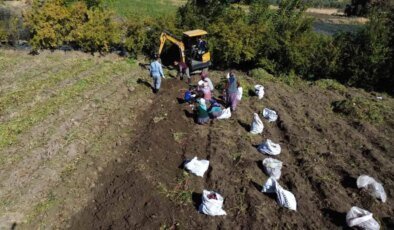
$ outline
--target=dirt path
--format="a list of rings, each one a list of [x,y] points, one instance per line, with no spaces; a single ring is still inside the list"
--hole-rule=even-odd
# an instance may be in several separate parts
[[[87,207],[73,218],[69,227],[73,229],[155,229],[159,228],[170,229],[278,229],[333,229],[345,227],[345,213],[354,205],[363,207],[373,212],[383,228],[391,228],[394,222],[392,217],[394,213],[390,196],[394,192],[393,173],[393,142],[386,133],[379,131],[383,128],[362,124],[357,129],[352,122],[332,113],[329,106],[333,100],[344,98],[340,94],[329,91],[318,93],[319,89],[314,86],[293,87],[271,82],[265,82],[267,96],[260,102],[254,97],[245,98],[238,111],[230,120],[220,121],[204,126],[196,125],[189,116],[189,106],[177,104],[178,89],[185,88],[184,84],[176,80],[166,80],[162,94],[155,98],[148,112],[139,118],[139,135],[123,147],[127,153],[120,164],[115,162],[107,167],[100,176],[103,186],[97,189],[95,197]],[[262,171],[261,160],[266,157],[256,151],[255,146],[268,138],[281,144],[283,151],[277,158],[284,162],[280,184],[294,193],[298,202],[298,211],[294,212],[278,207],[275,199],[260,192],[262,183],[268,178]],[[216,190],[225,197],[224,209],[228,212],[228,216],[212,218],[198,213],[197,209],[203,189]],[[383,204],[355,188],[355,180],[361,174],[368,174],[383,181],[389,197],[387,203]],[[277,123],[264,122],[265,128],[263,136],[252,136],[248,132],[253,112],[261,111],[265,106],[279,111],[280,117]],[[203,179],[185,173],[181,167],[183,161],[194,156],[210,160],[210,169]],[[213,80],[218,83],[221,73],[212,73]]]

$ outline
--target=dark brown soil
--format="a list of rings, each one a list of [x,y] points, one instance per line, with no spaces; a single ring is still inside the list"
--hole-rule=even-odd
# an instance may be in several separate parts
[[[255,97],[247,97],[243,99],[237,112],[228,120],[216,121],[211,124],[203,126],[197,125],[190,116],[190,107],[177,101],[179,90],[187,86],[176,79],[167,79],[163,84],[162,92],[155,96],[148,112],[140,116],[138,125],[139,135],[131,140],[122,141],[118,148],[123,148],[127,152],[121,162],[113,162],[101,174],[101,186],[97,186],[95,199],[80,213],[76,214],[70,223],[70,229],[286,229],[342,229],[346,227],[345,214],[354,205],[371,211],[384,229],[394,229],[394,215],[392,195],[394,191],[393,156],[393,123],[390,116],[383,125],[372,125],[366,122],[356,122],[350,118],[341,116],[332,112],[330,106],[332,101],[345,98],[341,94],[307,85],[293,88],[281,83],[262,82],[266,89],[266,97],[260,101]],[[261,186],[268,177],[262,172],[261,160],[267,157],[257,152],[255,146],[268,138],[281,145],[282,153],[275,158],[282,160],[284,165],[279,183],[294,194],[298,203],[296,212],[279,207],[274,197],[261,193]],[[198,213],[197,209],[203,189],[218,191],[225,199],[224,208],[229,215],[222,217],[211,217]],[[388,197],[386,204],[378,201],[356,187],[356,178],[363,173],[382,181]],[[265,106],[278,111],[280,117],[276,123],[269,123],[263,120],[265,127],[263,135],[253,136],[247,132],[252,119],[253,112],[261,112]],[[203,178],[186,174],[181,166],[184,160],[196,156],[210,160],[210,168]],[[213,73],[213,80],[217,83],[221,73]]]

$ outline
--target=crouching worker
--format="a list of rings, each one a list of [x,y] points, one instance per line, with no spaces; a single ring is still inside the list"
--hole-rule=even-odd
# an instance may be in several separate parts
[[[197,108],[197,123],[202,125],[208,123],[210,119],[206,104],[206,100],[203,98],[201,98],[197,100],[198,105]]]
[[[186,63],[181,61],[182,62],[179,62],[175,61],[174,64],[176,66],[178,66],[178,75],[180,78],[180,80],[183,80],[185,76],[187,78],[187,82],[190,86],[191,82],[191,78],[190,75],[189,68]]]
[[[190,104],[190,103],[194,102],[194,100],[196,96],[195,91],[194,93],[193,87],[189,87],[189,89],[185,91],[183,98],[183,101]]]
[[[209,115],[210,115],[212,119],[215,119],[221,115],[223,111],[222,112],[222,108],[221,105],[215,100],[213,99],[210,101],[211,105],[208,111],[209,111]]]

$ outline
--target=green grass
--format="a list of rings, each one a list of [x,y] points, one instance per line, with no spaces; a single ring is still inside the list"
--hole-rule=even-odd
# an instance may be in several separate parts
[[[107,0],[109,7],[113,9],[120,15],[129,18],[139,18],[148,16],[156,18],[161,16],[166,15],[176,14],[177,8],[181,5],[187,1],[184,0]]]
[[[0,150],[9,145],[16,143],[17,137],[24,132],[45,119],[52,114],[54,114],[60,109],[69,104],[74,103],[76,98],[82,93],[99,85],[104,85],[111,81],[115,68],[118,72],[123,70],[125,66],[121,61],[120,63],[104,63],[100,66],[100,70],[83,79],[78,80],[75,84],[65,88],[55,96],[32,108],[22,112],[16,118],[0,124]],[[6,162],[0,159],[0,165]]]

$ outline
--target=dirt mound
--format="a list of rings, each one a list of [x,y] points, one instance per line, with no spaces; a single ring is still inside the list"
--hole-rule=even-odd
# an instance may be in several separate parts
[[[394,192],[393,161],[393,145],[392,138],[393,130],[392,113],[384,124],[372,125],[367,122],[357,122],[349,118],[333,113],[330,106],[333,101],[344,99],[342,93],[323,89],[306,84],[289,86],[285,84],[273,81],[262,82],[266,89],[266,97],[260,101],[255,97],[245,96],[238,110],[230,120],[216,121],[208,125],[200,126],[194,123],[189,106],[178,102],[179,89],[187,87],[183,82],[173,79],[164,80],[163,90],[153,101],[146,113],[140,116],[136,128],[140,133],[124,147],[127,152],[121,162],[114,162],[107,167],[100,176],[102,185],[96,189],[95,197],[88,206],[71,220],[69,228],[74,229],[167,229],[274,229],[333,229],[346,227],[345,214],[354,205],[368,209],[385,229],[393,228],[394,207],[391,196]],[[261,186],[268,178],[262,171],[261,160],[267,157],[257,152],[255,146],[268,138],[282,145],[282,152],[277,158],[284,162],[280,184],[294,194],[298,203],[298,211],[296,212],[279,207],[274,197],[261,193]],[[229,215],[223,217],[209,217],[198,213],[197,209],[203,189],[215,190],[225,197],[224,208]],[[356,188],[356,178],[362,174],[368,174],[383,182],[389,198],[385,204],[378,201]],[[262,135],[252,136],[248,132],[253,112],[261,112],[264,107],[272,108],[278,112],[279,118],[276,123],[269,123],[264,120],[265,129]],[[184,172],[181,166],[184,160],[194,156],[210,160],[210,169],[203,179]],[[218,82],[223,73],[211,73],[214,82]],[[372,95],[354,90],[348,93],[361,94],[367,98]]]

